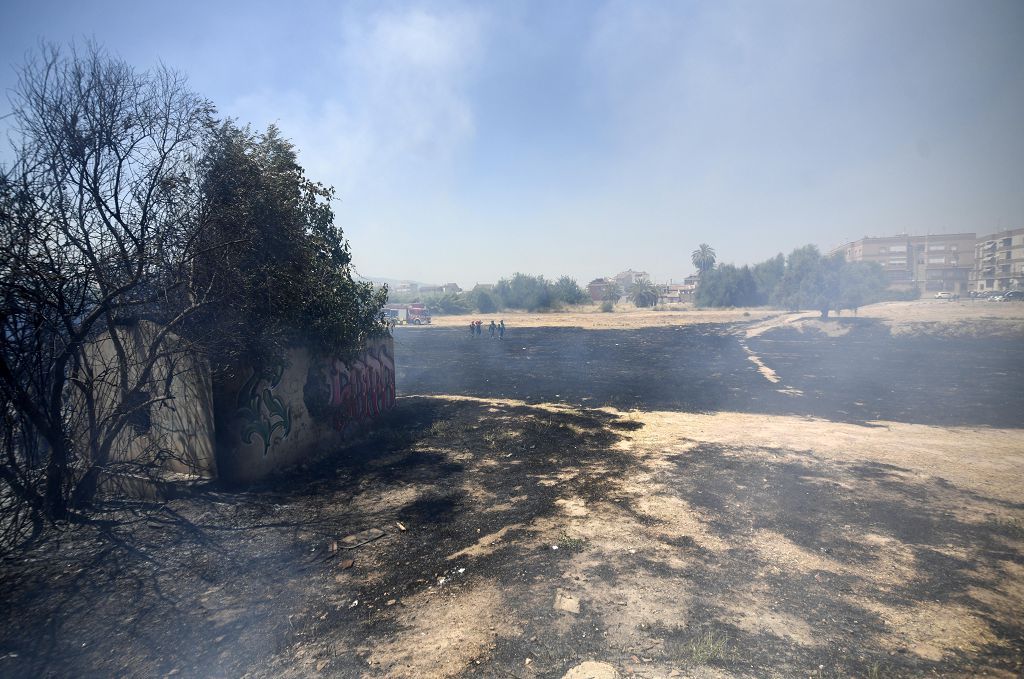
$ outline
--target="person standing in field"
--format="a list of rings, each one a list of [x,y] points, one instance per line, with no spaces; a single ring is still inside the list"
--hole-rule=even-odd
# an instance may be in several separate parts
[[[504,320],[502,318],[498,327],[499,340],[503,340],[504,333],[505,331],[505,327]]]
[[[489,338],[494,339],[497,327],[495,323],[492,318],[489,327]]]
[[[476,323],[475,321],[471,321],[469,325],[470,335],[472,337],[474,337],[476,333]]]

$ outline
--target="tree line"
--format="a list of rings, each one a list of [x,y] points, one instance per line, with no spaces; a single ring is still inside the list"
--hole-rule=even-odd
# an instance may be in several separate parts
[[[390,302],[412,301],[424,303],[431,312],[437,314],[465,314],[477,311],[481,313],[492,313],[507,309],[531,311],[547,311],[590,302],[590,297],[571,276],[562,276],[556,280],[548,280],[544,276],[516,273],[510,277],[503,278],[493,285],[476,285],[472,290],[463,292],[427,295],[391,295]]]
[[[551,311],[571,306],[591,303],[591,296],[571,276],[562,276],[555,280],[549,280],[543,276],[518,273],[509,278],[501,278],[496,285],[478,285],[466,292],[425,295],[411,294],[391,296],[390,302],[423,302],[432,313],[456,315],[475,312],[492,313],[507,309],[531,311]],[[653,307],[659,300],[659,288],[647,278],[639,280],[627,290],[615,283],[610,283],[606,288],[602,297],[604,311],[611,311],[614,304],[624,296],[640,308]]]
[[[695,305],[703,307],[730,307],[771,305],[791,310],[817,310],[824,319],[832,311],[844,309],[856,310],[861,306],[891,298],[900,294],[887,291],[887,281],[883,268],[876,262],[847,262],[841,254],[827,256],[820,253],[815,245],[808,245],[795,249],[787,257],[781,254],[753,266],[714,265],[714,250],[703,244],[694,254],[694,262],[700,259],[698,284],[695,296]]]

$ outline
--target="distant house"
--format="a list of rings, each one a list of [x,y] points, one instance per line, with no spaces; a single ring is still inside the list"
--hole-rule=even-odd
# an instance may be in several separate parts
[[[613,281],[606,278],[597,278],[588,283],[587,290],[593,302],[598,302],[602,301],[609,288],[613,285]]]
[[[659,286],[659,304],[665,304],[686,302],[692,300],[696,289],[698,277],[695,275],[685,278],[683,283],[671,283]]]
[[[421,295],[438,294],[450,294],[462,292],[462,288],[455,283],[447,283],[442,285],[420,286],[419,291]]]
[[[418,287],[416,283],[409,281],[403,281],[389,287],[391,293],[402,295],[407,294],[413,294],[418,291]]]
[[[636,271],[630,269],[620,273],[613,277],[614,282],[618,284],[624,293],[628,293],[631,288],[641,279],[650,279],[648,272]]]
[[[684,288],[682,284],[670,284],[658,286],[659,294],[658,303],[663,304],[680,303],[688,300],[689,294]]]

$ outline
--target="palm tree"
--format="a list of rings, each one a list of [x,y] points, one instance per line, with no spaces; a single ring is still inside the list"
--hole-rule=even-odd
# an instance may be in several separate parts
[[[702,243],[697,250],[693,251],[691,259],[698,271],[698,275],[702,276],[705,272],[714,268],[716,257],[714,249],[705,243]]]
[[[609,302],[617,303],[623,293],[622,289],[617,282],[610,282],[605,289],[602,299]]]
[[[639,278],[630,290],[629,297],[637,307],[649,307],[653,306],[658,302],[659,294],[657,287],[647,278]]]

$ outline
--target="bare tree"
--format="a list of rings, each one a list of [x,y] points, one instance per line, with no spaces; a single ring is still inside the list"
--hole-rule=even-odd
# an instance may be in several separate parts
[[[203,221],[198,167],[212,127],[213,106],[190,91],[181,75],[163,67],[141,73],[92,44],[81,51],[46,46],[23,68],[11,101],[16,142],[14,162],[0,169],[0,406],[5,427],[0,474],[0,504],[14,496],[33,511],[55,520],[67,516],[69,507],[89,501],[113,453],[152,405],[168,398],[181,341],[172,341],[175,329],[208,300],[193,284],[192,266]]]

